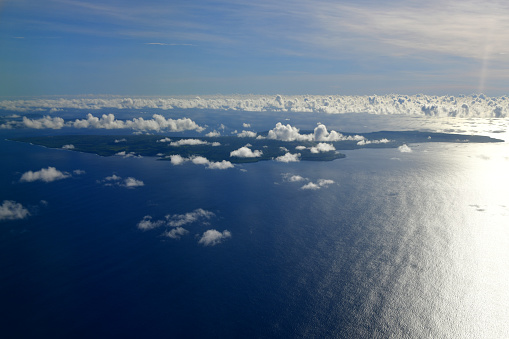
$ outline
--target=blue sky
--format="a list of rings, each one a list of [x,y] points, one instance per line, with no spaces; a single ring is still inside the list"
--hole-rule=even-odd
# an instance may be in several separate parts
[[[8,0],[0,2],[0,97],[19,96],[100,94],[127,95],[262,94],[332,94],[353,95],[399,93],[404,94],[466,94],[482,92],[494,96],[507,94],[509,86],[509,4],[505,1],[285,1],[261,0],[217,1],[45,0]]]

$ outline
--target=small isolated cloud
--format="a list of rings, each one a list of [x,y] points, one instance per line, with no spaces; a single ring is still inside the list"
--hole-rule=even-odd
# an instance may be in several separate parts
[[[243,127],[245,128],[249,128],[252,126],[248,123],[243,123]]]
[[[212,212],[200,208],[191,212],[183,214],[168,215],[166,216],[167,224],[173,227],[177,227],[196,222],[202,222],[206,220],[209,220],[216,215]]]
[[[179,147],[180,146],[186,146],[205,145],[209,143],[207,142],[202,140],[196,139],[180,139],[180,140],[173,142],[170,143],[171,146]]]
[[[30,215],[29,211],[21,204],[11,200],[4,200],[0,208],[0,221],[9,220],[18,220],[26,218]]]
[[[189,233],[190,232],[181,227],[177,227],[170,230],[163,232],[163,236],[173,239],[180,239],[182,235],[183,236]]]
[[[299,175],[295,175],[288,173],[283,173],[282,175],[285,181],[292,182],[298,182],[307,180],[307,179]]]
[[[312,182],[310,182],[301,187],[301,189],[306,190],[316,190],[320,189],[320,186]]]
[[[412,149],[408,146],[405,144],[404,144],[400,146],[399,145],[398,150],[403,153],[408,153],[412,152]]]
[[[298,150],[303,150],[307,148],[306,146],[298,145],[300,146],[296,146],[295,149]]]
[[[132,157],[137,158],[142,158],[142,156],[141,155],[137,155],[135,152],[131,152],[127,153],[126,151],[120,151],[122,152],[118,152],[114,155],[125,157],[123,158],[128,158]]]
[[[289,163],[290,162],[299,162],[301,154],[299,153],[295,154],[287,153],[285,155],[275,158],[276,161],[281,162]]]
[[[310,182],[305,185],[301,187],[301,189],[306,190],[317,190],[323,187],[327,187],[332,184],[334,183],[334,181],[329,179],[319,179],[317,182],[317,183]]]
[[[156,141],[159,142],[163,142],[163,143],[167,142],[171,142],[172,140],[170,138],[166,137],[164,138]]]
[[[124,138],[120,139],[115,139],[114,142],[117,143],[127,142],[128,141]]]
[[[74,170],[73,173],[73,174],[78,175],[82,175],[86,173],[84,170],[76,169],[78,170]]]
[[[259,150],[255,150],[253,151],[249,148],[246,146],[244,146],[240,148],[231,152],[230,153],[230,157],[252,158],[257,157],[261,157],[263,153],[263,152]]]
[[[231,237],[231,233],[227,230],[220,232],[214,229],[210,229],[210,230],[205,231],[199,240],[198,243],[203,245],[206,246],[213,246],[218,244],[222,242],[223,240]]]
[[[335,151],[336,150],[334,146],[332,144],[324,143],[319,143],[315,146],[310,148],[311,153],[317,153],[324,152]]]
[[[156,228],[161,226],[166,223],[162,220],[152,221],[152,217],[147,215],[137,224],[137,227],[142,230],[148,230]]]
[[[97,182],[102,183],[106,186],[118,186],[127,188],[131,189],[144,186],[144,182],[140,180],[138,180],[132,177],[129,177],[125,179],[121,179],[123,178],[115,174],[111,176],[106,177],[102,180]]]
[[[216,130],[210,132],[204,135],[207,137],[217,137],[221,136],[221,133]]]
[[[23,182],[30,182],[37,181],[50,182],[67,178],[71,177],[70,173],[65,172],[61,172],[54,167],[48,167],[35,172],[31,171],[26,172],[21,176],[20,181]]]
[[[245,137],[254,138],[258,135],[257,134],[256,132],[243,130],[243,131],[237,134],[238,137]]]
[[[171,155],[170,158],[172,165],[180,165],[184,163],[189,161],[197,165],[202,165],[207,166],[208,169],[227,169],[232,168],[235,166],[229,161],[224,160],[220,162],[213,162],[204,157],[200,156],[192,156],[188,158],[185,158],[179,155]]]
[[[71,144],[66,144],[68,145],[64,145],[63,144],[62,149],[70,150],[75,149],[75,146]]]

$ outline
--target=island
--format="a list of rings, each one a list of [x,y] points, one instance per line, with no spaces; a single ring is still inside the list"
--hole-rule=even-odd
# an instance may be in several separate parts
[[[226,136],[210,137],[177,137],[165,135],[66,135],[16,138],[12,140],[53,148],[97,154],[101,156],[126,155],[157,157],[162,160],[169,160],[172,156],[179,155],[185,158],[196,156],[202,156],[211,161],[221,161],[225,160],[235,163],[247,163],[275,159],[288,153],[295,154],[300,154],[299,158],[303,161],[330,161],[346,157],[340,150],[351,150],[363,148],[395,148],[407,144],[437,142],[460,143],[477,143],[504,142],[502,140],[484,136],[425,132],[419,131],[381,131],[366,133],[351,133],[341,132],[345,140],[331,141],[296,140],[286,141],[267,138],[268,132],[262,132],[253,137]],[[244,147],[244,152],[238,151]]]

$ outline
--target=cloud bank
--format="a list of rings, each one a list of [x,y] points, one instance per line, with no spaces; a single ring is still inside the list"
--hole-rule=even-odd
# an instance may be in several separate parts
[[[4,200],[0,208],[0,221],[9,220],[17,220],[24,219],[30,215],[29,211],[19,203],[11,200]]]
[[[34,111],[46,111],[62,109],[72,109],[95,110],[112,108],[117,109],[159,109],[163,110],[180,109],[204,109],[219,110],[305,112],[337,114],[348,113],[365,113],[383,115],[410,115],[440,117],[470,117],[501,118],[509,116],[509,96],[489,97],[483,94],[452,96],[406,95],[391,94],[387,95],[346,96],[338,95],[321,96],[317,95],[274,96],[250,95],[212,96],[191,98],[117,98],[95,99],[88,98],[60,99],[6,100],[0,101],[0,109],[23,112]],[[166,119],[156,113],[150,121],[139,118],[120,122],[111,114],[97,118],[89,114],[86,119],[65,123],[62,118],[49,116],[35,120],[24,118],[22,123],[11,122],[0,125],[1,128],[11,128],[17,126],[35,128],[61,128],[68,125],[82,128],[96,126],[96,128],[131,128],[144,131],[157,131],[165,129],[174,131],[189,130],[201,130],[201,128],[189,119]]]
[[[52,129],[60,129],[66,127],[72,128],[119,129],[130,129],[145,132],[158,132],[163,131],[178,132],[192,130],[201,132],[205,129],[194,122],[194,121],[188,118],[174,119],[167,119],[159,114],[154,114],[151,119],[146,120],[142,117],[129,120],[119,120],[115,118],[114,114],[104,114],[100,117],[96,117],[89,113],[86,119],[77,119],[73,121],[64,122],[62,118],[58,117],[54,117],[47,115],[38,119],[30,119],[24,116],[21,122],[17,121],[10,121],[1,125],[0,128],[6,129],[15,128]]]

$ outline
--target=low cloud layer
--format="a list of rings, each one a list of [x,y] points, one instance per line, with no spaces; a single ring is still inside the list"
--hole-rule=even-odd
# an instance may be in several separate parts
[[[58,170],[54,167],[49,167],[47,168],[43,168],[38,171],[30,171],[23,173],[20,179],[20,182],[32,182],[37,181],[50,182],[65,179],[71,177],[71,174],[67,172],[63,172]]]
[[[482,94],[453,96],[405,95],[391,94],[378,96],[348,96],[334,95],[330,96],[310,95],[284,96],[279,95],[273,96],[250,95],[218,96],[196,97],[191,99],[187,98],[112,98],[94,99],[88,98],[62,99],[4,100],[0,101],[0,109],[15,111],[53,111],[61,109],[74,109],[93,110],[113,108],[118,109],[159,109],[163,110],[180,109],[200,109],[254,111],[308,112],[336,114],[349,113],[366,113],[382,115],[413,115],[443,117],[509,117],[509,98],[505,96],[497,97],[489,97]],[[144,121],[139,118],[125,123],[130,126],[138,125],[140,130],[160,130],[168,123],[159,118],[155,118],[151,121]],[[64,121],[57,117],[49,117],[44,120],[27,120],[27,124],[33,124],[31,128],[57,128],[64,125]],[[108,118],[98,121],[90,116],[82,124],[116,125],[107,122]],[[183,121],[169,128],[198,129],[197,125]],[[8,128],[8,124],[4,124],[2,128]]]
[[[29,216],[30,216],[30,212],[21,204],[11,200],[4,200],[0,206],[0,221],[11,220],[19,220],[24,219]]]
[[[39,129],[60,129],[66,127],[72,128],[119,129],[129,129],[146,132],[158,132],[163,131],[178,132],[192,130],[200,132],[205,129],[201,127],[192,120],[188,118],[176,119],[167,119],[159,114],[153,114],[152,119],[136,118],[129,120],[119,120],[115,118],[114,114],[104,114],[100,117],[96,117],[89,113],[86,119],[78,119],[66,122],[61,117],[54,117],[47,115],[42,118],[36,119],[30,119],[24,116],[21,122],[17,121],[10,121],[0,126],[0,128],[15,128],[15,127]]]

